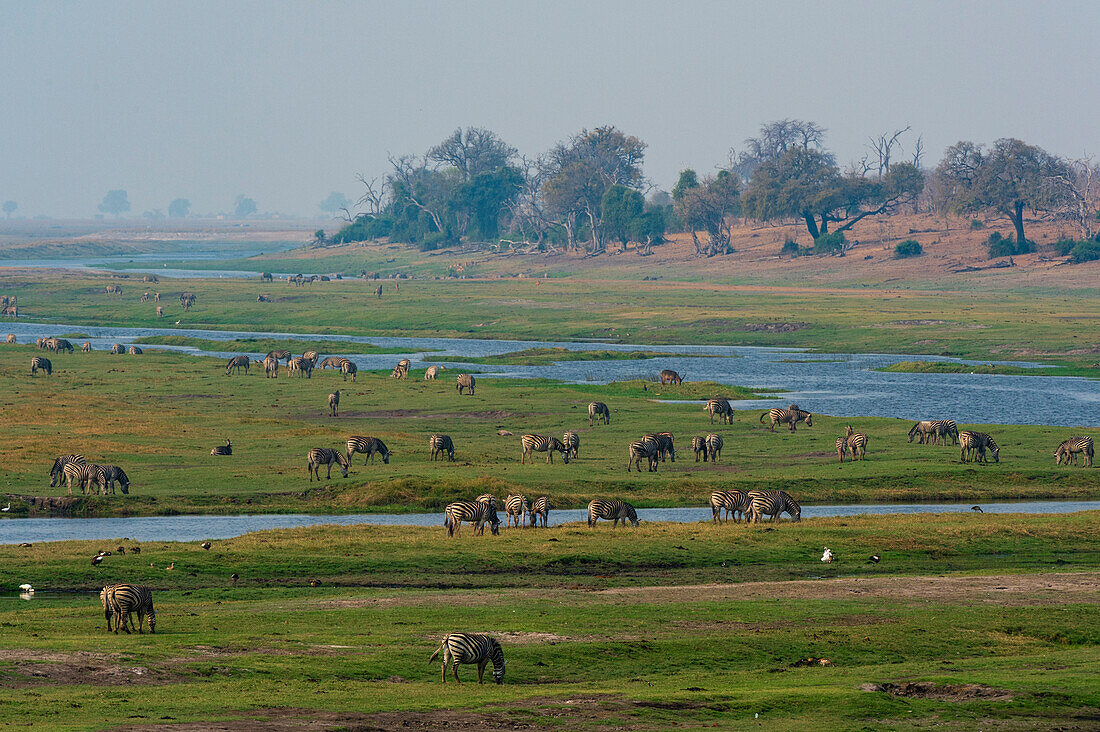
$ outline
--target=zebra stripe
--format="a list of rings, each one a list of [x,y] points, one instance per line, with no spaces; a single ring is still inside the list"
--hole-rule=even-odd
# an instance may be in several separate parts
[[[101,589],[100,596],[101,601],[107,626],[107,632],[111,632],[112,628],[112,622],[115,618],[114,604],[112,597],[113,590],[119,586],[117,583],[106,585]]]
[[[746,492],[734,489],[735,490],[720,490],[712,492],[710,500],[712,509],[712,522],[721,523],[723,510],[727,521],[731,516],[736,522],[744,518],[751,508],[751,503]]]
[[[868,442],[866,434],[859,432],[854,432],[852,427],[849,424],[846,428],[846,437],[848,447],[852,454],[853,461],[857,459],[861,461],[865,459],[866,449]]]
[[[373,464],[375,454],[381,456],[385,464],[388,464],[391,453],[384,443],[378,438],[366,436],[350,436],[346,442],[346,457],[350,466],[351,455],[355,453],[364,453],[366,456],[364,460],[364,465],[366,465],[368,460]]]
[[[774,432],[775,424],[787,424],[791,432],[796,431],[796,424],[801,421],[804,421],[808,427],[812,427],[812,415],[800,409],[795,405],[790,406],[794,408],[781,409],[775,408],[761,414],[760,421],[762,424],[765,417],[769,417],[771,421],[769,429]]]
[[[566,448],[567,454],[570,459],[577,459],[579,450],[579,437],[574,431],[566,431],[563,435],[562,442]]]
[[[529,511],[530,525],[536,528],[540,516],[544,529],[548,524],[548,516],[551,506],[548,496],[541,496],[535,500]]]
[[[124,471],[120,467],[113,465],[99,466],[103,469],[101,475],[105,483],[105,493],[109,490],[111,494],[115,494],[115,483],[117,482],[123,494],[129,494],[130,480]]]
[[[748,516],[751,523],[757,523],[762,515],[770,515],[774,523],[782,513],[787,512],[795,522],[800,521],[800,506],[789,494],[784,491],[769,490],[765,491],[754,490],[748,492],[748,497],[751,503]]]
[[[717,434],[711,433],[706,436],[706,446],[712,462],[717,462],[720,458],[721,451],[723,447],[724,443],[723,439]]]
[[[128,349],[128,353],[131,355],[142,355],[144,350],[137,346],[131,345]]]
[[[495,496],[491,494],[481,494],[475,500],[480,503],[484,503],[492,506],[496,510],[498,505]]]
[[[93,481],[101,488],[105,488],[106,483],[105,470],[102,466],[93,464],[69,462],[64,465],[63,470],[69,495],[72,495],[72,485],[74,480],[81,489],[82,494],[91,489]]]
[[[436,460],[437,455],[441,461],[446,455],[452,463],[455,460],[454,455],[455,448],[451,437],[443,434],[435,434],[430,437],[429,443],[431,460]]]
[[[336,390],[335,392],[329,394],[328,399],[328,404],[330,408],[330,415],[334,417],[338,416],[338,411],[340,400],[340,391]]]
[[[243,367],[246,374],[249,372],[250,360],[247,355],[239,355],[229,359],[226,368],[226,375],[229,376],[235,368],[237,374],[239,375],[241,368]]]
[[[449,633],[442,640],[439,647],[428,660],[430,664],[442,651],[442,680],[445,684],[447,673],[447,668],[450,663],[455,682],[458,682],[457,668],[459,664],[476,664],[478,668],[478,683],[482,684],[484,668],[491,662],[493,666],[493,679],[498,684],[502,684],[505,674],[506,663],[500,643],[494,638],[486,634]]]
[[[355,363],[346,358],[341,360],[340,365],[340,369],[345,383],[348,376],[351,375],[353,382],[356,382],[357,368]]]
[[[521,457],[521,465],[530,455],[533,465],[534,459],[533,452],[547,452],[547,463],[553,463],[553,452],[556,451],[560,453],[564,462],[568,465],[569,455],[565,445],[555,437],[532,434],[526,434],[521,437],[521,444],[523,451]]]
[[[530,513],[531,509],[525,496],[521,494],[509,494],[506,498],[505,504],[506,522],[506,526],[511,526],[514,519],[515,528],[519,528],[524,516]]]
[[[265,371],[265,378],[278,378],[279,364],[279,360],[267,355],[263,360],[263,364]]]
[[[657,443],[654,439],[647,437],[643,437],[642,439],[631,442],[628,449],[628,472],[630,472],[632,463],[640,473],[641,471],[641,460],[646,458],[648,466],[648,472],[657,472],[657,466],[659,454],[659,448]]]
[[[723,421],[731,425],[733,421],[733,410],[728,400],[724,398],[712,398],[704,405],[703,410],[709,413],[711,425],[713,424],[715,416],[718,416],[720,423]]]
[[[441,369],[441,367],[437,365],[433,365],[426,368],[424,379],[427,380],[434,380],[437,376]]]
[[[999,447],[993,439],[988,434],[975,431],[964,431],[959,434],[960,444],[960,461],[965,462],[975,461],[982,463],[986,462],[985,453],[987,449],[991,451],[995,462],[999,463]]]
[[[936,440],[936,445],[942,440],[945,445],[948,437],[952,438],[954,446],[959,444],[959,431],[955,422],[951,420],[937,420],[932,422],[933,429],[935,430]]]
[[[459,374],[456,379],[456,387],[460,395],[462,394],[464,389],[469,389],[470,396],[475,394],[476,380],[474,376],[470,374]]]
[[[310,475],[310,482],[312,482],[315,474],[319,482],[319,469],[321,465],[327,466],[326,480],[331,478],[331,468],[334,463],[340,467],[342,475],[345,479],[348,475],[349,462],[344,455],[331,448],[314,448],[309,451],[307,458],[307,469]]]
[[[703,462],[707,462],[708,458],[707,446],[705,437],[697,436],[692,436],[692,449],[695,455],[695,461],[699,462],[701,457]]]
[[[303,359],[311,361],[315,366],[319,358],[319,353],[315,351],[310,350],[303,353]]]
[[[211,455],[222,456],[232,455],[232,449],[230,440],[227,438],[225,446],[217,446],[212,449],[210,453]]]
[[[143,633],[142,627],[147,616],[150,632],[155,634],[156,620],[156,614],[153,606],[151,589],[146,586],[122,583],[104,589],[108,602],[115,617],[115,634],[121,628],[129,634],[132,626],[132,613],[136,612],[138,616],[138,627],[139,633]]]
[[[288,365],[293,355],[291,351],[283,349],[271,350],[266,356],[278,360],[285,360]]]
[[[289,373],[296,374],[300,377],[304,374],[307,378],[311,378],[312,371],[314,367],[313,362],[300,356],[289,360],[287,364],[287,369]]]
[[[52,375],[52,364],[50,360],[44,357],[34,356],[31,360],[31,375],[35,376],[38,370],[43,370],[48,375]]]
[[[674,438],[673,433],[668,432],[648,433],[643,435],[643,439],[650,438],[657,444],[658,452],[658,457],[662,463],[665,459],[666,455],[670,456],[671,461],[675,463]]]
[[[843,464],[843,456],[848,452],[848,440],[847,436],[837,437],[835,443],[835,449],[837,453],[839,462]]]
[[[594,527],[598,519],[612,520],[614,529],[621,519],[625,528],[628,519],[635,528],[639,523],[635,509],[632,505],[619,499],[595,499],[588,505],[588,527]]]
[[[1086,436],[1084,437],[1074,437],[1066,440],[1060,444],[1055,453],[1056,463],[1060,465],[1064,461],[1068,465],[1072,459],[1073,465],[1077,465],[1077,454],[1083,454],[1084,458],[1084,467],[1091,467],[1093,463],[1094,451],[1094,443],[1092,437]]]
[[[73,454],[59,456],[55,459],[50,470],[50,479],[51,477],[50,487],[56,487],[65,479],[64,468],[68,463],[83,464],[86,462],[83,455]]]
[[[89,353],[93,351],[93,348],[90,342],[84,342],[81,347],[82,353]]]
[[[602,402],[593,402],[588,405],[588,410],[590,421],[590,426],[593,426],[593,422],[598,423],[602,420],[604,424],[610,424],[610,415],[608,406]]]
[[[479,501],[459,501],[447,505],[444,512],[444,523],[448,530],[448,537],[459,535],[460,525],[463,522],[473,523],[475,535],[483,535],[485,523],[489,523],[492,535],[499,535],[499,520],[495,500],[491,502]]]

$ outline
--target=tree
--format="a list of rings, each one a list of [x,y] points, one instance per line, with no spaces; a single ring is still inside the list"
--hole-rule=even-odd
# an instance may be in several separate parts
[[[674,189],[674,208],[677,214],[691,232],[697,254],[713,255],[731,253],[731,225],[730,218],[740,211],[740,181],[735,173],[729,170],[720,170],[715,176],[705,178],[701,183],[694,181],[695,185],[680,186],[686,179],[690,183],[694,178],[694,172],[689,170],[681,174],[678,197]],[[705,248],[697,235],[700,230],[707,232],[708,240]],[[686,173],[692,174],[685,178]]]
[[[700,186],[697,175],[694,170],[689,168],[681,171],[679,178],[671,193],[674,202],[680,201],[688,190],[694,189]]]
[[[449,208],[454,212],[461,215],[465,223],[464,229],[468,235],[476,234],[483,240],[498,239],[500,218],[510,204],[519,194],[524,182],[522,173],[515,167],[505,166],[489,172],[478,173],[469,180],[457,186],[450,201]]]
[[[191,205],[189,199],[177,198],[169,203],[168,212],[169,217],[174,218],[185,218],[189,215]]]
[[[8,200],[4,202],[2,207],[6,217],[10,219],[13,213],[17,210],[18,206],[17,202],[13,200]]]
[[[313,239],[311,245],[315,247],[322,247],[326,245],[327,241],[326,233],[323,229],[319,229],[314,232]]]
[[[1037,146],[1029,145],[1017,139],[1005,138],[997,141],[988,149],[969,141],[961,141],[947,150],[936,171],[951,187],[951,206],[958,213],[989,212],[1007,217],[1015,228],[1017,242],[1025,242],[1024,213],[1028,209],[1035,213],[1049,212],[1057,209],[1065,190],[1054,182],[1059,178],[1069,178],[1070,172],[1065,162]]]
[[[349,209],[352,205],[352,201],[343,194],[334,191],[318,204],[321,210],[334,216],[345,210]]]
[[[728,169],[736,174],[743,180],[748,180],[760,165],[767,162],[773,162],[788,151],[794,149],[820,149],[823,141],[826,130],[814,122],[791,119],[783,119],[763,124],[758,136],[747,138],[745,142],[745,150],[739,153],[731,149]]]
[[[98,208],[100,212],[113,215],[117,217],[131,209],[126,190],[111,190],[105,196]]]
[[[429,150],[426,157],[430,161],[455,168],[464,182],[480,175],[493,172],[510,165],[517,152],[515,148],[504,142],[496,133],[483,128],[469,127],[464,130],[456,129],[453,134]]]
[[[245,218],[255,213],[258,209],[256,202],[252,198],[248,197],[243,194],[239,194],[235,200],[235,215],[239,218]]]
[[[1066,174],[1056,174],[1051,182],[1061,190],[1061,215],[1079,227],[1083,239],[1091,239],[1094,233],[1100,206],[1100,166],[1094,164],[1090,155],[1082,158],[1068,161]]]
[[[638,191],[616,183],[607,189],[601,200],[601,224],[603,228],[603,235],[607,238],[618,240],[625,250],[635,231],[635,222],[643,217],[645,205],[643,196]]]

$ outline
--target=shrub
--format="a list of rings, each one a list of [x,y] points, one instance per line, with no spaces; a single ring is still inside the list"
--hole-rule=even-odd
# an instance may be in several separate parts
[[[1006,237],[998,232],[994,232],[987,240],[986,244],[988,248],[989,259],[992,259],[1028,253],[1034,251],[1034,243],[1026,239],[1022,242],[1016,242],[1013,236]]]
[[[392,219],[385,216],[373,218],[363,216],[345,225],[332,237],[332,241],[339,243],[366,241],[387,236],[391,233],[393,225]]]
[[[834,232],[836,233],[823,234],[817,237],[814,242],[813,249],[813,254],[817,255],[830,254],[843,254],[846,244],[846,240],[843,232]]]
[[[970,230],[979,230],[984,228],[985,226],[984,222],[979,219],[971,219],[969,226]]]
[[[438,249],[457,245],[459,243],[458,239],[448,232],[440,232],[436,231],[427,234],[417,245],[420,251],[432,251]]]
[[[798,243],[790,239],[787,239],[782,246],[780,251],[780,255],[784,255],[799,256],[800,250]]]
[[[1066,256],[1070,255],[1074,248],[1079,243],[1075,240],[1069,239],[1061,239],[1053,244],[1054,251],[1060,256]]]
[[[1075,245],[1071,253],[1071,260],[1075,263],[1080,263],[1090,261],[1094,261],[1100,259],[1100,234],[1097,237],[1079,242]]]
[[[897,259],[915,257],[923,255],[923,249],[919,242],[912,240],[907,240],[900,243],[895,246],[894,255]]]

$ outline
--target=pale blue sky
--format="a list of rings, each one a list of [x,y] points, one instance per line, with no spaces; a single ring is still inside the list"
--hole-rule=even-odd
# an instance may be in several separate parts
[[[861,156],[868,136],[908,124],[924,136],[930,165],[956,140],[1015,136],[1069,157],[1099,151],[1100,3],[1090,2],[571,2],[105,2],[61,3],[0,0],[0,199],[16,199],[23,215],[90,216],[108,188],[127,188],[135,215],[185,196],[200,213],[229,209],[238,192],[254,197],[262,210],[312,215],[329,190],[356,194],[355,172],[384,173],[387,153],[421,152],[460,125],[489,126],[526,154],[536,154],[580,129],[611,123],[647,141],[646,173],[657,185],[669,188],[683,166],[708,171],[767,120],[790,117],[816,120],[830,131],[826,140],[842,162]]]

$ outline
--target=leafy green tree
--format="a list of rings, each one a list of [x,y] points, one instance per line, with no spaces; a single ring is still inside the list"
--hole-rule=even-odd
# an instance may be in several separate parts
[[[13,200],[8,200],[3,203],[3,210],[6,215],[6,217],[10,219],[13,213],[17,210],[18,206],[17,202]]]
[[[625,250],[629,241],[634,237],[636,221],[643,218],[645,205],[643,195],[638,191],[616,183],[606,190],[601,200],[601,222],[604,237],[619,241]]]
[[[255,213],[258,209],[256,202],[251,198],[241,194],[235,198],[235,215],[239,218],[245,218]]]
[[[478,173],[466,182],[457,186],[451,200],[449,208],[464,215],[468,222],[466,229],[468,235],[477,235],[482,240],[490,240],[498,238],[500,221],[508,206],[519,194],[524,182],[522,173],[517,168],[505,166],[490,172]]]
[[[459,128],[450,136],[429,150],[426,157],[430,161],[455,168],[458,172],[462,181],[468,181],[480,175],[495,172],[510,165],[517,153],[516,149],[502,140],[496,133],[483,128],[469,127],[464,130]]]
[[[187,199],[181,198],[177,198],[170,202],[168,209],[168,215],[172,218],[184,218],[188,216],[190,212],[191,202]]]
[[[687,191],[698,188],[700,185],[696,172],[691,168],[681,171],[679,178],[671,193],[673,201],[677,202],[682,200]]]
[[[334,191],[318,204],[320,209],[324,212],[335,215],[346,209],[350,209],[354,203],[343,194]]]
[[[98,208],[100,212],[113,215],[117,217],[131,209],[131,205],[126,190],[112,190],[107,193]]]
[[[695,185],[679,186],[679,198],[674,191],[674,208],[679,218],[691,233],[697,254],[711,256],[730,253],[732,249],[731,242],[732,235],[730,218],[738,214],[741,208],[740,195],[740,181],[737,175],[729,170],[720,170],[716,176],[705,178],[701,183],[696,180]],[[705,247],[698,235],[700,231],[705,231],[708,237]],[[681,173],[680,183],[685,181],[685,174]],[[695,177],[692,171],[691,175],[689,182]]]

